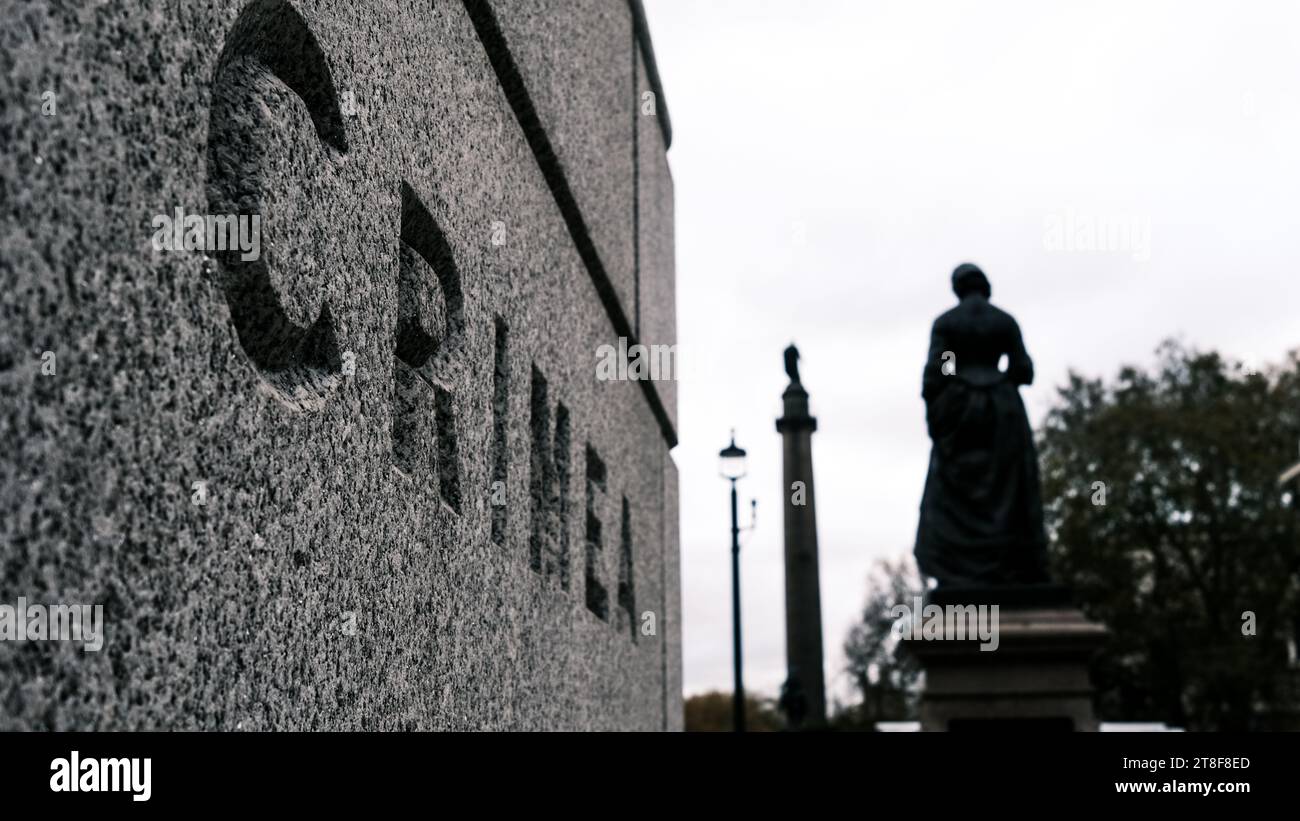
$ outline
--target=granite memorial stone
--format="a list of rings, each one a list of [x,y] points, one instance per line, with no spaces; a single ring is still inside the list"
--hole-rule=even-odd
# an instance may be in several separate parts
[[[0,730],[679,729],[682,722],[674,391],[664,382],[595,379],[598,346],[675,342],[669,125],[640,2],[221,0],[209,3],[150,1],[137,4],[4,3],[0,111],[0,438],[0,600],[102,604],[106,640],[98,653],[55,642],[0,642]]]

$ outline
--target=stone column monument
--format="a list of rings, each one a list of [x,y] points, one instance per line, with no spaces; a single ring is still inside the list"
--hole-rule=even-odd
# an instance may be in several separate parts
[[[783,415],[775,424],[783,439],[783,474],[786,605],[786,634],[788,677],[783,689],[781,704],[793,729],[823,727],[826,719],[818,551],[811,446],[811,435],[818,425],[809,412],[808,394],[798,376],[798,350],[792,345],[785,350],[785,369],[791,380],[783,395]]]

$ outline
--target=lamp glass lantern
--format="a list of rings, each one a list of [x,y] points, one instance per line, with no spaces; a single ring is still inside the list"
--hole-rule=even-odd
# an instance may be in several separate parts
[[[720,462],[720,472],[722,476],[734,482],[746,475],[746,451],[735,444],[733,431],[730,444],[719,452]]]

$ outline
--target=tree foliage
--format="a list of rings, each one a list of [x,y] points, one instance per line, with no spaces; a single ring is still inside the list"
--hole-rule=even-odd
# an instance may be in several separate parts
[[[912,654],[898,653],[898,640],[892,630],[894,623],[891,613],[895,605],[902,604],[913,607],[913,596],[920,595],[921,581],[910,558],[903,558],[896,561],[879,560],[868,578],[867,599],[861,617],[851,629],[844,646],[847,663],[846,672],[860,697],[858,704],[837,709],[831,721],[832,726],[842,729],[873,729],[876,721],[912,720],[917,716],[920,668]]]
[[[687,698],[684,704],[684,729],[689,732],[731,732],[733,728],[733,698],[731,692],[712,691]],[[776,708],[774,701],[746,693],[745,702],[746,732],[770,732],[784,729],[784,721]]]
[[[1152,370],[1124,366],[1112,383],[1071,373],[1041,431],[1039,444],[1051,557],[1056,577],[1072,585],[1087,613],[1108,625],[1112,637],[1093,668],[1103,719],[1158,720],[1192,729],[1240,730],[1285,726],[1297,716],[1296,671],[1287,661],[1294,653],[1300,585],[1300,520],[1294,482],[1288,491],[1278,486],[1279,472],[1296,461],[1300,432],[1300,359],[1294,353],[1281,365],[1256,373],[1217,355],[1166,341]]]

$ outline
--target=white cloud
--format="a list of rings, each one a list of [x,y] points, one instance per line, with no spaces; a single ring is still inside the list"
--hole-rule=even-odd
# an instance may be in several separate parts
[[[729,540],[726,485],[716,474],[716,455],[733,425],[752,458],[741,491],[760,498],[759,526],[742,550],[747,685],[773,694],[784,676],[779,439],[773,427],[783,386],[780,350],[793,338],[803,351],[803,376],[822,426],[814,439],[828,677],[842,669],[841,643],[862,602],[863,582],[872,559],[910,551],[928,451],[918,384],[931,319],[951,304],[947,275],[962,260],[978,261],[990,275],[995,301],[1019,317],[1040,380],[1023,394],[1036,421],[1069,368],[1111,375],[1122,361],[1145,361],[1166,335],[1267,361],[1300,344],[1297,209],[1300,157],[1300,8],[1284,2],[1088,3],[645,0],[674,130],[670,159],[676,184],[679,331],[682,343],[717,354],[718,367],[687,375],[679,391],[686,688],[731,688]],[[1152,229],[1149,261],[1125,253],[1050,253],[1044,246],[1044,219],[1068,210],[1097,219],[1142,218]]]

